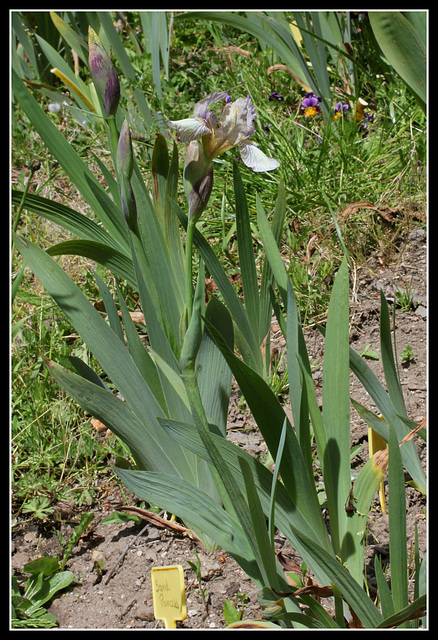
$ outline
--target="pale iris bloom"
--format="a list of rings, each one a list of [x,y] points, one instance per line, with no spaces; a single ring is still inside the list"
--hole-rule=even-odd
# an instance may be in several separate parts
[[[219,155],[235,146],[239,148],[241,158],[244,164],[256,172],[272,171],[280,165],[278,161],[265,155],[249,137],[255,132],[253,122],[258,114],[249,95],[246,99],[240,98],[233,102],[228,102],[223,108],[219,121],[215,112],[209,110],[210,106],[219,101],[229,99],[227,92],[214,92],[196,104],[193,116],[185,119],[174,121],[167,121],[167,125],[178,132],[183,142],[199,141],[202,145],[203,153],[208,164]]]

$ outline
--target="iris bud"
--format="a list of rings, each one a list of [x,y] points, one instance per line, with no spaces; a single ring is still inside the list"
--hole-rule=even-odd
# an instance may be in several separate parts
[[[133,231],[137,231],[137,212],[135,199],[131,184],[131,180],[133,172],[133,155],[132,142],[128,124],[125,118],[120,133],[117,151],[117,170],[120,183],[122,210],[129,227]]]
[[[133,171],[133,152],[131,136],[127,120],[125,119],[120,132],[117,150],[117,169],[119,174],[124,174],[130,181]]]
[[[189,144],[185,160],[183,181],[185,193],[189,204],[189,220],[197,221],[207,206],[209,198],[211,194],[213,183],[213,166],[210,159],[205,153],[201,144],[197,141],[193,141]]]
[[[115,115],[118,107],[120,96],[120,83],[115,69],[108,55],[95,31],[89,26],[88,36],[89,52],[89,71],[98,94],[104,104],[105,114],[109,116]]]

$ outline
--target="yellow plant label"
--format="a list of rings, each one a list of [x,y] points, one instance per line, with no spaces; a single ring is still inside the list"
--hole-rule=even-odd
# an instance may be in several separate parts
[[[151,571],[152,587],[154,611],[155,618],[164,622],[166,628],[176,628],[176,621],[184,620],[187,614],[186,607],[184,577],[183,566],[177,565],[172,566],[154,567]]]

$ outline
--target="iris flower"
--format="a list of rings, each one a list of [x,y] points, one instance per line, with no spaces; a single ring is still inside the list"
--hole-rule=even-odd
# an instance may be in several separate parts
[[[255,132],[253,122],[257,115],[256,109],[252,103],[249,95],[246,99],[240,98],[233,102],[228,101],[222,111],[219,122],[216,113],[209,110],[210,106],[218,101],[230,99],[227,92],[214,92],[196,104],[193,116],[182,120],[172,121],[167,121],[167,125],[179,133],[183,142],[201,141],[205,156],[211,161],[219,155],[233,147],[238,146],[243,163],[256,172],[270,171],[278,167],[280,162],[272,158],[267,157],[249,137]]]
[[[306,93],[301,105],[304,109],[304,117],[311,117],[321,110],[320,109],[319,102],[321,102],[321,98],[313,94],[313,92],[308,92],[310,93]]]
[[[195,104],[193,116],[177,121],[167,121],[168,126],[179,133],[181,140],[189,144],[184,167],[184,188],[189,204],[189,220],[197,220],[207,205],[211,193],[213,181],[213,159],[231,148],[238,146],[243,164],[257,172],[272,171],[280,165],[278,161],[265,155],[249,137],[256,131],[253,122],[257,115],[256,109],[252,103],[249,94],[246,99],[240,98],[233,102],[227,92],[214,92]],[[221,100],[226,102],[219,117],[210,107]]]

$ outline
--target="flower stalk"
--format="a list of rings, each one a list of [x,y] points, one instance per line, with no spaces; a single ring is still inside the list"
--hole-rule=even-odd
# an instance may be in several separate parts
[[[207,206],[213,185],[213,160],[221,154],[232,148],[238,146],[243,164],[257,172],[272,171],[280,165],[278,161],[265,155],[250,138],[255,133],[254,121],[257,115],[257,111],[248,95],[246,99],[240,98],[233,102],[227,92],[214,92],[195,105],[193,116],[181,120],[167,121],[168,126],[179,133],[181,140],[189,144],[185,160],[183,180],[189,209],[186,243],[186,299],[189,323],[192,311],[192,264],[193,236],[196,223]],[[224,102],[220,117],[210,107],[219,102]]]

